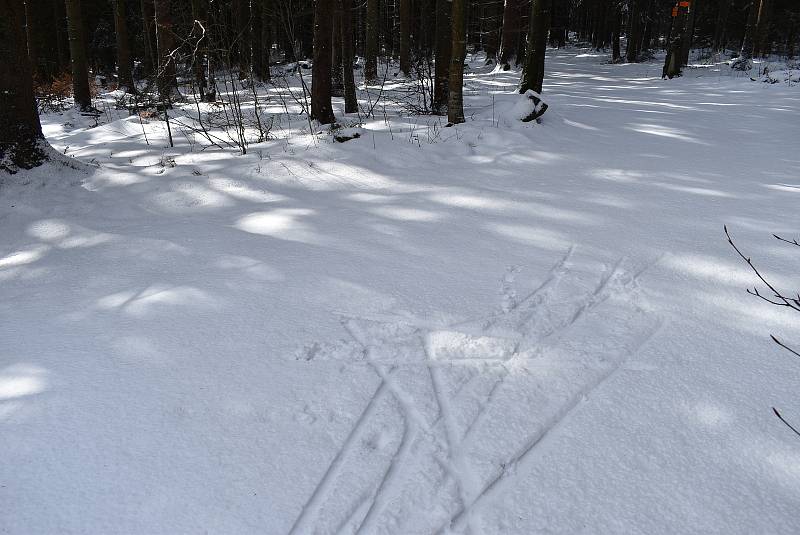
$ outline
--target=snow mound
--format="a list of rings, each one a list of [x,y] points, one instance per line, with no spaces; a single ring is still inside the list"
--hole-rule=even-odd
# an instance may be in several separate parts
[[[513,118],[526,122],[538,119],[547,110],[548,106],[542,98],[540,94],[532,90],[527,90],[517,101],[512,109],[511,114]]]

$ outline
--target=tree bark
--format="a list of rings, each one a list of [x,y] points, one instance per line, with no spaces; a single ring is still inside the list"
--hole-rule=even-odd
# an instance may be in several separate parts
[[[192,60],[192,68],[197,86],[200,93],[201,101],[206,101],[206,90],[208,83],[205,73],[206,68],[205,57],[207,53],[208,32],[207,13],[203,7],[201,0],[191,0],[191,4],[192,16],[194,20],[192,31],[195,36],[196,49],[195,56]]]
[[[626,58],[627,62],[632,63],[637,61],[638,57],[638,48],[641,37],[641,17],[640,0],[629,0],[629,26],[630,30],[627,34]]]
[[[251,35],[251,9],[249,0],[233,0],[233,58],[239,70],[239,79],[244,80],[248,78],[251,70],[251,45],[250,41]]]
[[[377,81],[377,65],[378,49],[379,27],[379,14],[380,0],[367,0],[366,28],[365,45],[365,67],[364,74],[366,82],[373,82]]]
[[[332,21],[334,15],[333,4],[331,0],[315,0],[314,21],[314,35],[311,102],[311,118],[322,124],[332,124],[335,120],[331,103]]]
[[[664,66],[662,73],[662,78],[666,77],[671,79],[681,75],[681,45],[686,27],[688,15],[684,8],[680,8],[677,17],[673,17],[673,25],[670,32],[671,34],[668,38],[669,43]]]
[[[82,110],[87,110],[91,108],[91,98],[89,86],[89,78],[86,54],[83,23],[80,0],[66,0],[66,10],[68,26],[69,43],[71,62],[73,93],[75,104]]]
[[[434,95],[433,110],[437,113],[441,113],[447,108],[448,96],[449,71],[451,56],[452,37],[450,0],[436,0],[435,14],[436,22],[435,66],[434,83]]]
[[[263,11],[260,0],[249,0],[251,16],[249,30],[251,36],[252,56],[252,70],[253,74],[256,79],[263,80],[264,62],[263,29]]]
[[[504,70],[509,70],[511,62],[515,60],[519,52],[518,47],[520,29],[521,11],[520,0],[505,0],[503,15],[502,29],[499,62],[502,66]]]
[[[341,7],[341,3],[337,0],[327,0],[334,3],[333,11],[332,26],[331,59],[332,63],[331,74],[331,95],[337,97],[344,97],[344,92],[343,67],[342,60],[341,33],[341,21],[343,14]]]
[[[763,56],[767,54],[769,31],[770,0],[760,0],[758,11],[756,18],[756,22],[754,38],[754,45],[753,56]]]
[[[47,143],[42,133],[33,92],[32,73],[27,50],[26,36],[25,5],[23,0],[0,0],[0,80],[0,171],[13,173],[20,169],[29,169],[40,165],[48,159]]]
[[[570,23],[570,6],[568,2],[556,1],[551,4],[551,24],[549,34],[550,46],[561,48],[566,45],[568,27]],[[611,0],[616,3],[617,0]]]
[[[133,63],[131,58],[129,38],[127,28],[125,0],[114,0],[114,18],[116,38],[118,82],[120,87],[131,93],[136,93],[136,88],[133,79]]]
[[[250,0],[251,21],[252,65],[254,75],[259,79],[263,81],[270,80],[270,73],[269,66],[271,55],[272,42],[271,27],[271,7],[268,0]]]
[[[502,5],[496,0],[489,1],[484,9],[483,15],[485,19],[483,31],[485,32],[484,49],[486,56],[486,64],[492,64],[496,62],[499,51],[501,17],[498,8]]]
[[[164,100],[170,100],[173,95],[177,94],[176,68],[174,59],[171,54],[174,49],[174,39],[172,27],[172,19],[170,9],[170,0],[155,0],[156,37],[158,54],[158,62],[157,85],[160,98]]]
[[[262,80],[266,81],[271,79],[270,66],[272,54],[273,36],[273,11],[272,0],[260,0],[261,8],[261,45],[263,50],[259,52],[262,58],[262,70],[261,74]]]
[[[345,113],[354,113],[358,112],[358,105],[356,93],[353,69],[354,55],[352,25],[352,0],[340,0],[341,4],[342,16],[340,28],[340,38],[342,52],[341,56],[342,60],[345,104]]]
[[[642,36],[637,48],[638,53],[640,56],[643,50],[651,50],[652,46],[653,27],[656,23],[656,9],[657,3],[653,0],[647,0],[642,11],[644,18]],[[656,31],[657,39],[661,35]]]
[[[688,8],[691,12],[687,14],[687,25],[681,39],[680,64],[684,66],[688,65],[688,61],[694,33],[696,16],[698,5],[701,0],[693,0]]]
[[[451,39],[451,55],[449,73],[448,96],[448,121],[452,124],[463,123],[465,119],[463,108],[463,66],[466,54],[466,24],[467,0],[452,0],[452,7],[451,18],[452,22]]]
[[[712,46],[714,51],[720,51],[724,49],[726,45],[726,29],[731,5],[734,0],[719,0],[719,6]]]
[[[399,63],[401,72],[408,77],[411,73],[411,0],[399,0],[399,31],[400,35],[399,48]]]
[[[613,0],[613,5],[611,6],[612,12],[612,63],[618,63],[621,59],[620,34],[621,30],[621,19],[622,15],[620,10],[620,6],[617,0]]]
[[[36,22],[34,20],[34,15],[31,3],[26,1],[24,5],[25,13],[25,27],[27,50],[30,68],[34,78],[39,78],[40,73],[39,64],[38,38],[36,38],[35,31]]]
[[[550,16],[550,0],[532,0],[531,11],[531,21],[528,36],[528,46],[520,86],[519,92],[524,93],[530,89],[541,94],[544,75],[545,55]]]
[[[61,74],[68,68],[70,63],[68,55],[68,38],[66,34],[64,22],[66,18],[65,11],[65,3],[61,0],[53,0],[53,15],[55,18],[55,23],[56,27],[54,37],[56,41],[56,47],[58,60],[56,69],[54,74]]]
[[[740,54],[743,58],[748,59],[752,58],[755,38],[755,27],[757,19],[757,12],[759,5],[759,0],[753,0],[748,9],[748,13],[745,31],[742,42]]]
[[[142,65],[145,74],[149,75],[155,72],[158,63],[157,56],[155,13],[154,0],[140,0],[143,26],[142,30],[143,32],[144,55]]]

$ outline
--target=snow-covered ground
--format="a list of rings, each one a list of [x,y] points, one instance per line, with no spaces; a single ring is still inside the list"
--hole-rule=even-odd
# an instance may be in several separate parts
[[[58,150],[101,166],[91,174],[52,165],[2,180],[0,203],[0,533],[407,533],[797,533],[800,529],[800,440],[771,414],[771,406],[800,423],[800,361],[768,340],[770,332],[798,345],[798,318],[743,292],[755,279],[724,239],[723,223],[755,263],[786,289],[797,288],[798,250],[770,238],[773,232],[797,237],[800,194],[800,94],[795,86],[755,82],[709,69],[691,69],[684,78],[661,81],[661,64],[609,65],[603,55],[567,48],[549,52],[544,94],[550,106],[541,125],[518,123],[517,72],[494,73],[477,65],[467,77],[466,124],[444,129],[439,117],[403,117],[391,103],[364,124],[362,137],[342,144],[308,134],[297,115],[276,139],[252,146],[247,155],[202,146],[178,128],[175,149],[166,148],[163,122],[123,118],[89,129],[62,126],[71,114],[44,116],[46,134]]]

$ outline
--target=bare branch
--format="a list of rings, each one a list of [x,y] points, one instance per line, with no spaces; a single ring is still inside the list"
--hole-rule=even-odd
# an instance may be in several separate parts
[[[756,275],[770,290],[778,301],[776,302],[760,295],[757,289],[753,291],[747,290],[750,294],[761,298],[777,306],[785,306],[800,312],[800,303],[795,302],[796,300],[785,297],[770,283],[765,278],[754,265],[750,258],[744,255],[740,249],[736,246],[731,237],[726,224],[724,230],[729,243],[739,255],[750,267]]]
[[[772,409],[774,413],[778,418],[783,423],[797,435],[800,436],[800,432],[783,418],[779,412],[774,406]]]
[[[788,346],[786,345],[775,337],[774,335],[770,335],[773,341],[780,346],[795,355],[799,357],[800,357],[800,352],[796,351]]]
[[[797,241],[797,239],[792,239],[790,240],[782,237],[775,234],[772,236],[781,241],[800,247],[800,242]]]

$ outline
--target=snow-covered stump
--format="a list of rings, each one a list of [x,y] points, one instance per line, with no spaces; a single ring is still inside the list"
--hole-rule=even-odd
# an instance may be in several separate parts
[[[548,108],[547,104],[542,98],[540,94],[532,90],[527,90],[514,108],[514,115],[518,117],[523,122],[528,122],[533,121],[540,122],[540,118]]]

